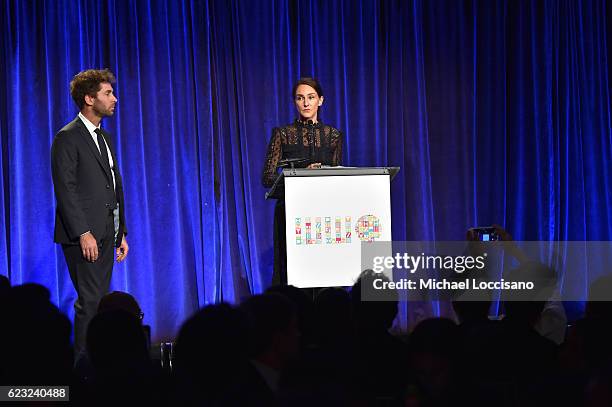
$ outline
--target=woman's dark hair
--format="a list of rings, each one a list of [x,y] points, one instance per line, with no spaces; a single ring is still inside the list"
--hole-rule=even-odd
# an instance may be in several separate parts
[[[317,93],[319,97],[323,97],[323,91],[321,86],[317,79],[309,77],[303,77],[296,81],[295,83],[292,90],[292,99],[295,98],[296,91],[299,85],[307,85],[313,88]]]

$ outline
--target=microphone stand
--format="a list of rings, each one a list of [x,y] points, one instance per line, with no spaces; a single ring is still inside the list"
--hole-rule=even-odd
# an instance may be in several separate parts
[[[308,120],[307,123],[308,134],[309,146],[310,157],[311,163],[313,163],[315,154],[314,149],[314,124],[312,120]]]

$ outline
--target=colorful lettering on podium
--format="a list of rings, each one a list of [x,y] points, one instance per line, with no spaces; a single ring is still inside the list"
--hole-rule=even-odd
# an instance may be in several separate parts
[[[381,237],[382,233],[382,227],[379,217],[369,214],[358,218],[353,229],[353,222],[351,216],[304,217],[295,217],[295,245],[343,244],[352,243],[352,234],[354,230],[360,241],[372,242]],[[332,227],[332,217],[333,219],[333,230]]]

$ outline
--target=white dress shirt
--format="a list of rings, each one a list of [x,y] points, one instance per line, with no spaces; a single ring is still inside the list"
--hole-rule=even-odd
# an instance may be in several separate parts
[[[91,123],[80,111],[78,115],[86,127],[98,149],[99,153],[101,151],[97,139],[97,135],[95,132],[95,130],[100,128],[100,126],[96,126],[92,123]],[[113,183],[113,188],[116,189],[116,186],[114,170],[114,162],[108,145],[104,142],[106,148],[110,166]]]

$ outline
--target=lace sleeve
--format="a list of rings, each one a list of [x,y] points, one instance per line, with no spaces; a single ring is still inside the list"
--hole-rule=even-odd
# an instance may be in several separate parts
[[[282,135],[279,128],[273,128],[272,135],[267,150],[262,177],[262,182],[265,187],[271,187],[277,176],[277,167],[282,155]]]
[[[337,166],[342,165],[343,143],[343,134],[335,128],[331,135],[332,162],[332,166]]]

